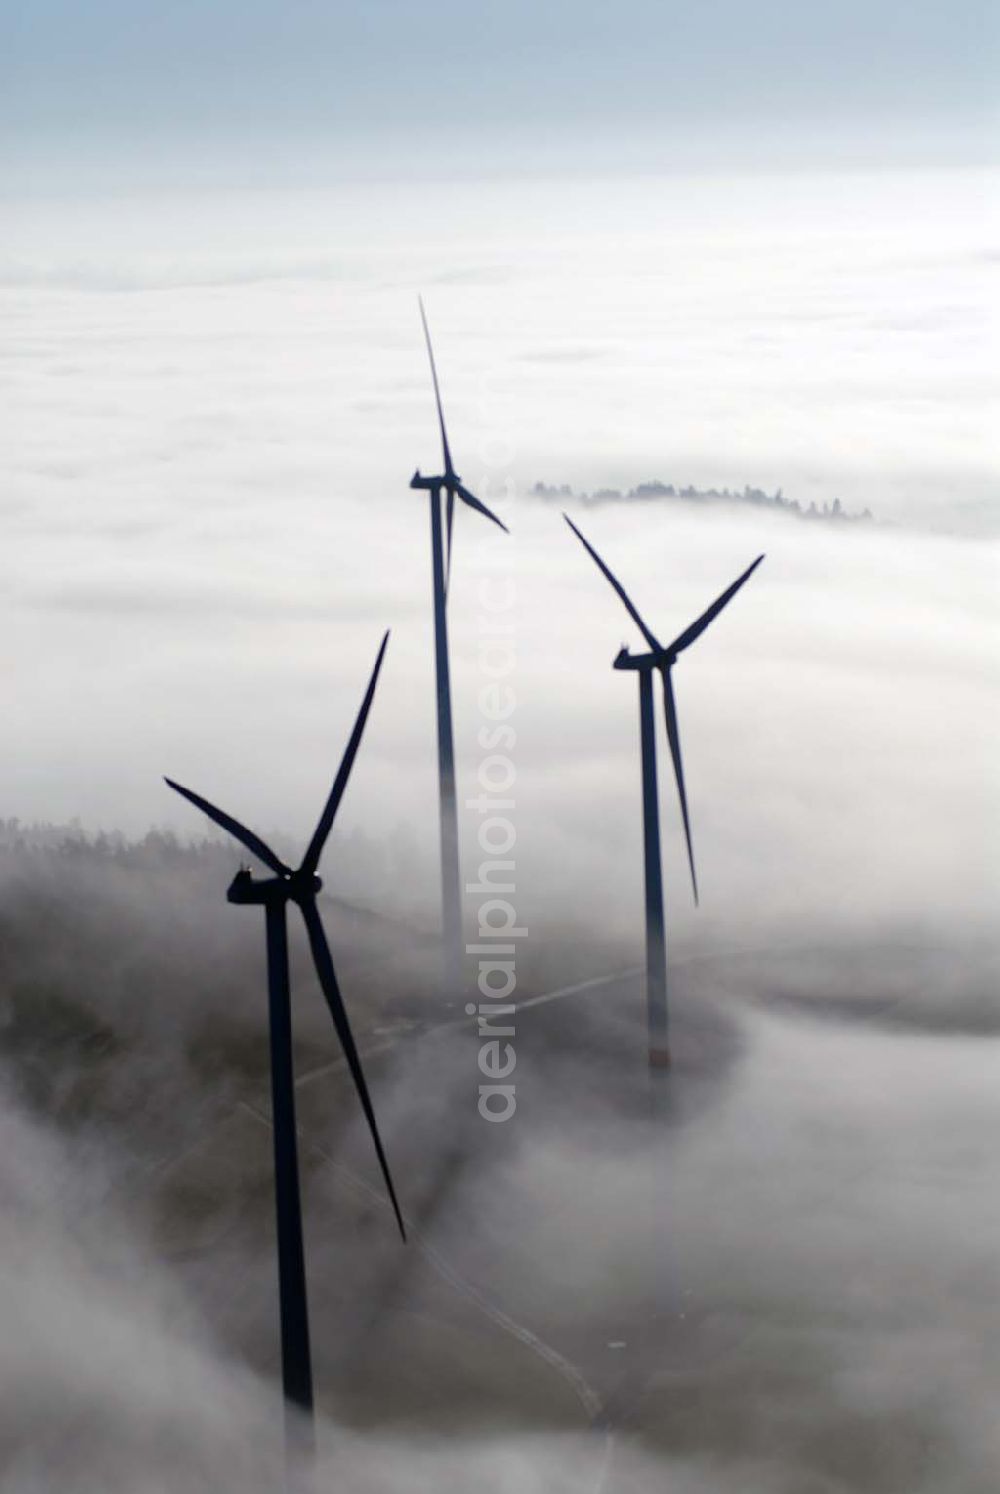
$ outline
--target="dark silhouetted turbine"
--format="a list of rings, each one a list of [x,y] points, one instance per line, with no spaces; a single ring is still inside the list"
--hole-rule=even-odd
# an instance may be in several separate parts
[[[435,648],[443,935],[447,982],[455,995],[461,981],[462,927],[457,808],[446,608],[452,557],[452,539],[456,498],[508,532],[501,520],[464,485],[454,468],[446,428],[434,355],[422,299],[418,301],[430,364],[442,446],[444,472],[434,476],[423,476],[417,468],[409,487],[427,491],[430,497],[435,635]],[[442,494],[445,505],[444,523],[442,527]]]
[[[694,898],[698,902],[697,882],[674,691],[671,672],[679,654],[691,645],[719,614],[764,559],[762,554],[686,629],[667,646],[661,644],[641,616],[619,581],[567,514],[562,515],[617,594],[649,646],[650,652],[633,656],[624,646],[614,661],[614,669],[636,671],[639,677],[643,794],[647,966],[647,992],[650,1064],[662,1067],[669,1066],[665,933],[660,849],[652,675],[659,672],[662,680],[666,732],[679,799]]]
[[[317,975],[367,1122],[401,1235],[405,1238],[404,1224],[360,1060],[338,985],[316,898],[323,885],[316,871],[356,756],[371,707],[389,636],[385,633],[370,680],[331,791],[300,866],[293,870],[256,834],[199,795],[168,778],[167,783],[234,838],[275,875],[257,882],[247,868],[240,869],[226,893],[230,903],[264,906],[266,921],[273,1123],[283,1387],[286,1400],[306,1413],[311,1425],[313,1392],[296,1134],[287,922],[287,904],[296,903],[302,914]],[[290,1428],[290,1439],[301,1448],[301,1439]]]

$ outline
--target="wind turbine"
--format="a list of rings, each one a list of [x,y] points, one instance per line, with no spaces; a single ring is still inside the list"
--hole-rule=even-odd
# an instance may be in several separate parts
[[[343,1002],[317,904],[322,884],[316,870],[349,777],[370,710],[389,636],[385,633],[367,689],[332,788],[302,862],[293,871],[259,836],[199,795],[168,778],[165,782],[231,835],[275,875],[257,883],[246,866],[236,874],[226,894],[230,903],[263,906],[265,912],[269,1007],[271,1072],[283,1391],[286,1401],[305,1413],[306,1424],[298,1437],[289,1418],[285,1421],[288,1444],[306,1451],[312,1444],[313,1394],[296,1132],[287,922],[288,903],[299,905],[317,974],[367,1122],[400,1232],[405,1241],[404,1225],[359,1057]]]
[[[410,482],[411,489],[428,491],[430,501],[434,612],[442,904],[442,919],[447,981],[454,992],[458,989],[461,977],[462,923],[457,810],[446,605],[450,579],[453,528],[456,498],[509,533],[501,520],[464,486],[454,468],[449,447],[432,344],[422,299],[418,301],[430,365],[442,445],[444,471],[438,476],[423,476],[417,468]],[[445,512],[442,526],[442,494],[445,498]]]
[[[671,671],[680,653],[691,645],[731,600],[765,557],[761,555],[686,629],[664,648],[643,620],[622,585],[566,513],[563,517],[622,601],[649,646],[650,652],[633,656],[624,645],[613,662],[614,669],[636,671],[639,679],[643,811],[646,933],[646,973],[650,1066],[669,1067],[666,961],[654,720],[653,674],[658,671],[662,678],[667,739],[678,791],[695,904],[699,902],[676,707]]]

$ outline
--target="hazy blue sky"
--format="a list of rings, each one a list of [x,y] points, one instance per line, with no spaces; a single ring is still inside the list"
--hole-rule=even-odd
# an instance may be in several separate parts
[[[982,0],[843,0],[828,6],[779,0],[629,0],[569,3],[376,0],[351,5],[328,0],[179,0],[156,6],[128,0],[3,0],[0,49],[0,124],[5,162],[80,164],[121,161],[154,176],[186,163],[247,177],[292,169],[340,172],[482,163],[495,166],[638,164],[674,165],[768,153],[966,159],[987,152],[989,97],[997,69],[996,24]]]

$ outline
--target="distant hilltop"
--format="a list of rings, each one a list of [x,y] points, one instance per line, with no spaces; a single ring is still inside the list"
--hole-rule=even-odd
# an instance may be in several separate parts
[[[748,485],[741,490],[719,489],[713,488],[702,490],[690,485],[681,487],[656,481],[643,483],[625,492],[616,489],[604,488],[596,490],[591,494],[575,492],[569,485],[552,486],[540,481],[531,488],[532,495],[545,500],[577,499],[590,503],[667,500],[706,504],[731,504],[750,505],[783,512],[805,520],[820,520],[841,523],[871,522],[874,518],[868,507],[858,514],[845,511],[838,498],[819,507],[813,501],[805,508],[796,500],[786,498],[780,488],[771,494]]]

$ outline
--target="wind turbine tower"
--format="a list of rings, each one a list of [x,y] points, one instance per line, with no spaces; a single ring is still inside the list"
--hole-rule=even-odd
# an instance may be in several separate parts
[[[447,435],[434,355],[425,310],[420,300],[420,312],[431,371],[442,446],[443,473],[426,477],[417,469],[410,483],[411,489],[427,491],[430,504],[433,591],[439,793],[442,924],[446,983],[453,995],[460,990],[462,963],[462,896],[460,876],[458,820],[447,620],[447,600],[450,582],[453,528],[456,498],[508,532],[501,520],[464,486],[454,468]]]
[[[761,555],[686,629],[664,648],[643,620],[620,582],[566,514],[565,520],[622,601],[646,641],[650,652],[635,655],[623,646],[612,667],[638,675],[642,774],[646,945],[646,982],[650,1067],[668,1068],[671,1063],[668,1024],[666,949],[659,818],[653,674],[659,673],[662,679],[666,732],[679,798],[695,905],[699,901],[672,675],[679,654],[693,643],[730,601],[765,557]]]
[[[274,874],[266,880],[255,881],[249,869],[241,868],[226,893],[231,904],[262,906],[265,913],[269,1012],[272,1105],[283,1393],[287,1406],[297,1411],[286,1417],[286,1440],[291,1464],[313,1448],[313,1389],[296,1128],[287,919],[288,903],[297,903],[304,921],[316,973],[362,1107],[401,1235],[405,1238],[405,1229],[359,1056],[342,999],[317,903],[322,883],[316,871],[356,756],[372,703],[388,640],[388,632],[382,642],[369,684],[329,796],[301,864],[293,871],[258,835],[196,793],[167,778],[168,785],[202,811]]]

